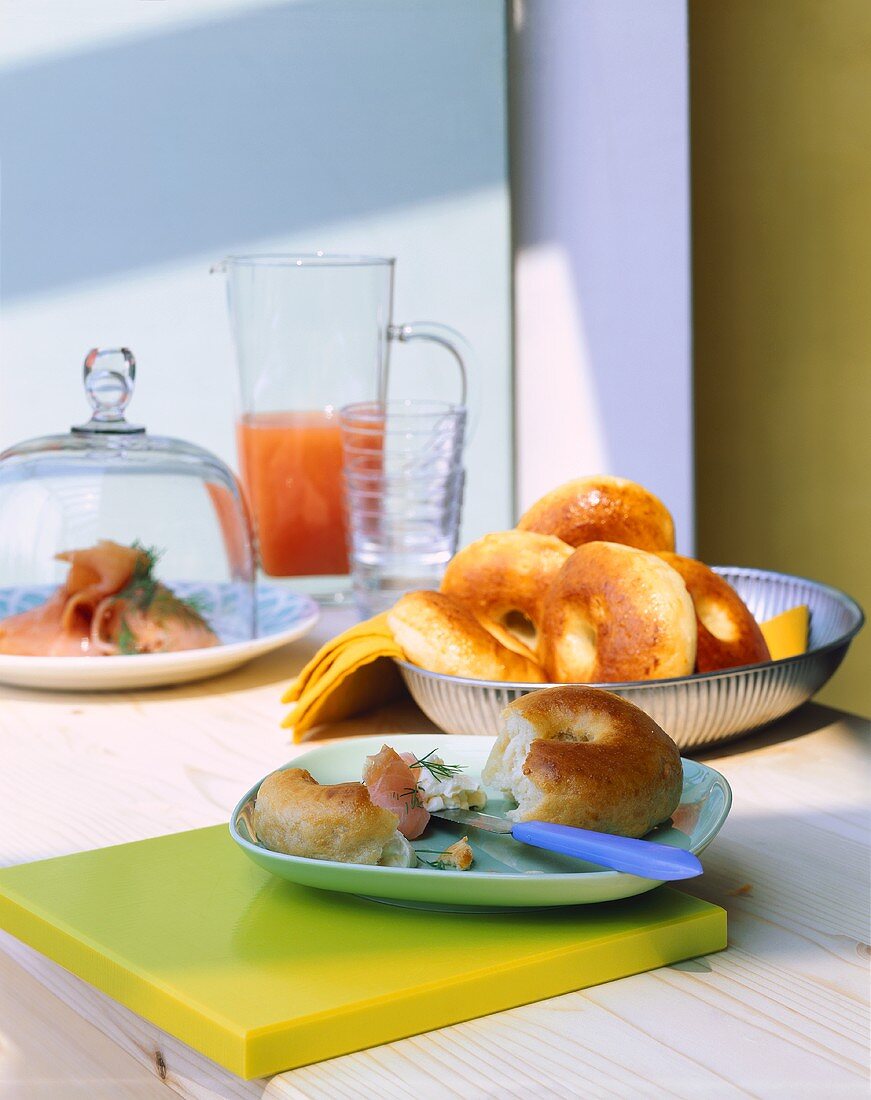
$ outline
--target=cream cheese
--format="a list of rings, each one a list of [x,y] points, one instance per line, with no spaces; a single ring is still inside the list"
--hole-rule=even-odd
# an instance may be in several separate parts
[[[410,868],[416,866],[418,862],[416,852],[408,840],[397,830],[384,846],[379,863],[380,865]]]
[[[487,798],[483,787],[471,777],[465,775],[461,772],[443,779],[437,779],[423,764],[417,772],[419,798],[427,810],[431,812],[447,809],[482,809],[486,804]],[[444,764],[443,760],[436,755],[429,758],[434,764]]]

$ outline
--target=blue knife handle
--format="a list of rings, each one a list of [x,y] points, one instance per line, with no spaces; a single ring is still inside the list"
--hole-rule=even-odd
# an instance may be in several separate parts
[[[517,840],[530,845],[586,860],[613,869],[656,880],[667,881],[694,877],[704,872],[701,863],[691,852],[650,841],[629,838],[539,821],[517,823],[513,826],[512,836]]]

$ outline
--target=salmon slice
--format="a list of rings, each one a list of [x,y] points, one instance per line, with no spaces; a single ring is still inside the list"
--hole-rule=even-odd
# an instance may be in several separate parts
[[[155,580],[153,571],[158,555],[137,545],[127,547],[108,540],[100,540],[96,546],[58,554],[57,559],[71,565],[65,582],[43,605],[0,621],[0,653],[28,656],[92,656],[180,651],[215,646],[220,641],[191,601],[179,599],[168,587]]]
[[[363,771],[363,781],[374,804],[399,815],[398,831],[409,840],[416,839],[422,834],[430,819],[430,815],[421,803],[417,786],[417,773],[409,766],[409,762],[385,744],[377,755],[367,757]]]
[[[93,610],[104,597],[123,588],[131,578],[142,551],[102,539],[95,547],[61,553],[56,558],[71,564],[66,581],[43,605],[0,621],[0,653],[31,656],[81,656],[93,653],[90,629]]]
[[[90,642],[86,629],[65,630],[61,624],[68,597],[63,589],[59,589],[42,605],[0,621],[0,654],[28,656],[85,656],[90,652]]]
[[[139,548],[120,545],[110,540],[99,540],[96,546],[84,549],[67,551],[57,555],[57,559],[71,564],[64,588],[68,598],[62,618],[62,629],[72,632],[85,616],[88,625],[95,609],[102,599],[109,595],[121,591],[132,577],[137,565],[144,556]]]
[[[147,653],[170,652],[212,647],[218,644],[218,638],[203,619],[191,607],[175,597],[170,589],[158,583],[149,610],[138,608],[135,603],[122,597],[108,596],[96,607],[91,624],[90,639],[94,650],[105,655],[114,655],[124,652]]]

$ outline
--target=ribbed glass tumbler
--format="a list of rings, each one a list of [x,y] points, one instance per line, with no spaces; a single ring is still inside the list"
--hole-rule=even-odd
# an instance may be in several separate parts
[[[361,615],[369,616],[389,608],[404,592],[424,588],[437,588],[448,561],[456,551],[464,486],[463,451],[466,423],[466,406],[423,400],[356,403],[340,410],[351,569],[355,599]]]

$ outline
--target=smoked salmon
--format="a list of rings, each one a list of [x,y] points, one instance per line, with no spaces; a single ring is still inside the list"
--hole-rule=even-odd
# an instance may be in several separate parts
[[[419,769],[412,769],[409,763],[415,759],[410,753],[411,761],[405,759],[385,744],[375,756],[367,756],[363,771],[363,781],[374,804],[399,815],[398,831],[410,841],[420,837],[430,820],[430,815],[421,801],[418,785]]]
[[[158,554],[136,544],[127,547],[109,540],[100,540],[96,546],[59,554],[56,558],[71,565],[65,582],[43,605],[0,621],[0,653],[33,656],[98,656],[178,651],[215,646],[219,640],[192,601],[181,599],[153,576]]]

